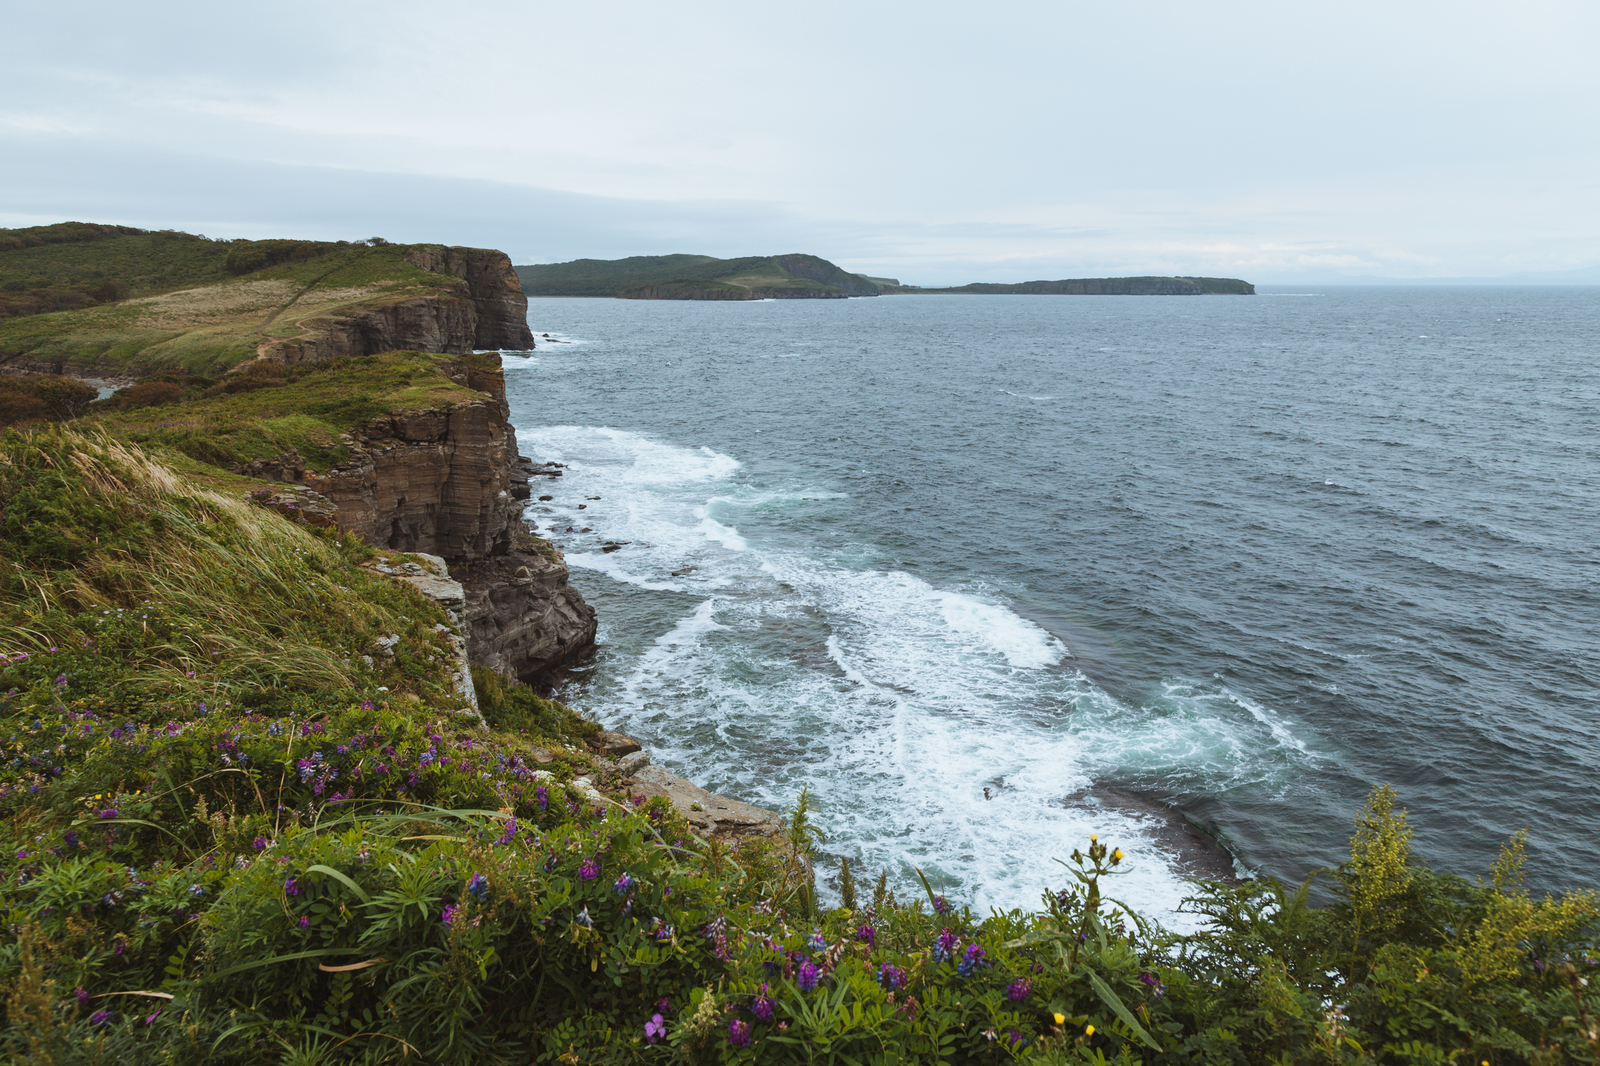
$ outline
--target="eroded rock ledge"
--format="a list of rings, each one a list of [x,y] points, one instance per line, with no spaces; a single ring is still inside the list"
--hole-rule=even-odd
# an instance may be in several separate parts
[[[596,628],[595,612],[569,584],[566,564],[551,546],[530,536],[521,519],[531,466],[518,454],[497,356],[467,358],[445,368],[452,380],[486,395],[480,400],[385,415],[343,439],[350,458],[317,475],[295,452],[239,466],[238,473],[298,486],[267,503],[278,509],[295,509],[312,524],[331,524],[377,547],[443,557],[464,588],[463,615],[471,661],[527,683],[579,656],[593,646]]]

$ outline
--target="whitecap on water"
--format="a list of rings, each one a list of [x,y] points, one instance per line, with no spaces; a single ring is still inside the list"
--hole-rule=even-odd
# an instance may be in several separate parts
[[[614,578],[630,607],[655,632],[611,633],[604,667],[570,697],[597,719],[638,736],[661,762],[708,787],[775,809],[785,808],[805,786],[816,799],[829,854],[850,856],[869,875],[885,867],[904,892],[916,886],[913,866],[976,907],[1032,907],[1042,891],[1069,880],[1054,864],[1097,832],[1129,855],[1115,894],[1175,928],[1189,921],[1173,910],[1186,892],[1177,861],[1152,820],[1134,811],[1070,801],[1101,781],[1169,775],[1218,787],[1279,772],[1306,753],[1287,726],[1248,701],[1195,686],[1171,686],[1151,708],[1123,705],[1075,671],[1067,645],[984,587],[938,587],[915,575],[871,563],[881,555],[872,545],[800,546],[773,533],[765,519],[843,496],[811,474],[750,475],[733,456],[604,427],[560,426],[518,431],[524,452],[567,465],[541,520],[574,566]],[[632,542],[619,552],[598,551],[603,539]],[[706,593],[688,607],[682,593]]]

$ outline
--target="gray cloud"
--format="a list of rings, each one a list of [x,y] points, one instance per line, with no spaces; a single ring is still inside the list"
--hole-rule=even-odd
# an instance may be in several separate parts
[[[734,254],[806,249],[869,271],[927,283],[1151,271],[1287,277],[1308,272],[1423,275],[1574,269],[1600,260],[1600,215],[1591,206],[1600,153],[1592,116],[1600,16],[1582,3],[1350,5],[1315,10],[1249,2],[1221,9],[1162,3],[1133,9],[1028,3],[986,13],[958,4],[814,5],[805,14],[741,5],[380,4],[66,4],[18,8],[8,26],[21,60],[0,74],[0,225],[83,217],[233,235],[382,236],[504,246],[519,261],[680,251]]]

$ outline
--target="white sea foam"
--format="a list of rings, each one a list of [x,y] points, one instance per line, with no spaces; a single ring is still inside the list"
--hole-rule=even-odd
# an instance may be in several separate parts
[[[619,429],[565,426],[518,432],[525,453],[568,464],[549,501],[529,511],[567,553],[569,564],[612,577],[629,601],[634,617],[656,618],[657,633],[610,633],[609,664],[574,700],[601,721],[639,736],[661,761],[706,786],[773,808],[787,807],[803,786],[812,789],[832,853],[849,855],[872,871],[887,866],[903,889],[914,887],[913,865],[976,906],[1034,906],[1040,892],[1068,879],[1053,863],[1097,832],[1129,854],[1118,897],[1180,929],[1189,919],[1172,911],[1186,891],[1150,822],[1137,813],[1070,800],[1100,781],[1171,775],[1220,787],[1268,774],[1307,750],[1275,715],[1225,691],[1173,684],[1152,707],[1126,707],[1074,670],[1066,644],[983,588],[940,588],[906,571],[870,566],[871,545],[796,547],[767,533],[766,516],[790,516],[845,495],[793,477],[755,485],[736,459],[710,449],[669,444]],[[599,551],[605,540],[632,542],[616,552]],[[1263,744],[1280,755],[1263,760]]]

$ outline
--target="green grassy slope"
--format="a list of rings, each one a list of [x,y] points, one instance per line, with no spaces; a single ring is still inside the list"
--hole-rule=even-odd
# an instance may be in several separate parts
[[[187,235],[113,233],[85,240],[6,247],[5,238],[30,235],[30,231],[0,231],[0,280],[24,286],[22,297],[44,290],[25,288],[41,278],[56,278],[54,291],[64,292],[97,270],[117,277],[116,302],[80,300],[71,309],[0,317],[0,361],[47,366],[63,365],[110,375],[137,375],[168,367],[213,374],[253,358],[260,343],[309,333],[317,320],[451,289],[456,279],[422,270],[406,260],[408,245],[368,246],[294,241],[215,242]]]
[[[736,300],[770,298],[830,298],[878,295],[878,285],[818,257],[800,254],[729,259],[679,254],[664,256],[643,256],[611,261],[583,259],[567,263],[519,266],[515,268],[526,293],[531,296],[573,296],[666,299]]]

